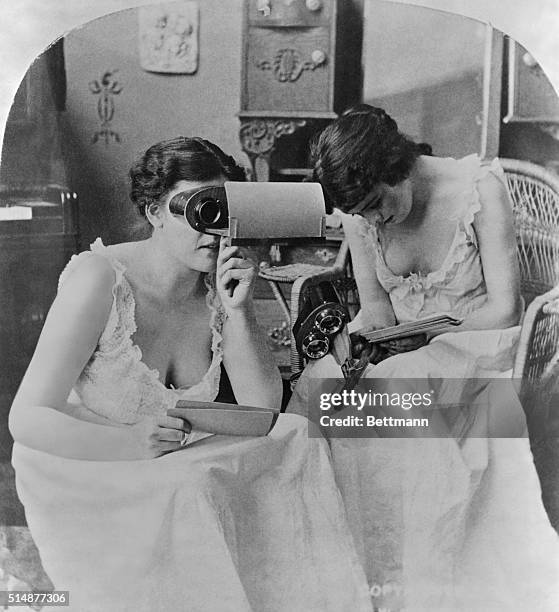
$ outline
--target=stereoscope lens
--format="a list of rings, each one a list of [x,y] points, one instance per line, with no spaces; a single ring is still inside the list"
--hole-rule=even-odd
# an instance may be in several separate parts
[[[320,331],[327,335],[331,335],[340,331],[343,325],[343,321],[340,315],[334,309],[324,309],[316,315],[316,325]]]
[[[201,222],[206,225],[211,225],[220,221],[222,213],[220,201],[212,198],[208,198],[200,202],[197,208],[198,215]]]
[[[324,357],[328,353],[329,347],[329,340],[325,337],[320,337],[310,333],[305,339],[302,344],[303,351],[310,359],[318,359]]]

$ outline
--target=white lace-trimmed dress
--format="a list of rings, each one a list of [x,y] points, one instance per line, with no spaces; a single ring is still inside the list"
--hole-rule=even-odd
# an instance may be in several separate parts
[[[447,422],[455,438],[391,439],[330,439],[330,443],[336,479],[341,490],[359,555],[371,586],[378,594],[375,603],[393,610],[422,611],[550,611],[559,609],[559,540],[548,519],[541,501],[541,492],[527,438],[487,438],[488,416],[467,411],[454,414]],[[481,206],[477,185],[489,172],[506,181],[498,161],[484,165],[475,154],[459,160],[447,158],[437,159],[456,179],[454,192],[445,195],[452,201],[456,224],[455,236],[441,268],[427,275],[396,276],[386,264],[376,227],[364,227],[376,265],[377,277],[390,299],[399,324],[444,311],[463,318],[486,302],[487,293],[473,221]],[[400,354],[368,367],[364,377],[376,379],[475,379],[510,377],[519,334],[519,326],[507,329],[445,333],[416,351]],[[308,365],[294,392],[288,411],[306,415],[309,378],[342,377],[331,356]],[[515,421],[524,423],[522,409],[514,393],[489,399],[489,405],[501,403]]]
[[[111,264],[115,273],[115,282],[113,288],[113,302],[106,326],[99,340],[97,348],[75,384],[71,400],[75,400],[75,393],[79,398],[79,405],[103,417],[119,423],[131,424],[148,415],[163,415],[181,399],[191,399],[201,401],[213,401],[218,394],[223,351],[222,346],[222,330],[225,314],[219,302],[211,274],[206,277],[207,294],[206,303],[211,314],[210,321],[212,358],[209,368],[201,380],[192,387],[181,389],[167,388],[160,380],[158,370],[149,368],[143,360],[140,347],[132,341],[136,329],[135,313],[136,307],[133,291],[126,277],[124,265],[112,256],[109,249],[103,245],[100,238],[91,245],[91,249],[73,257],[60,277],[59,288],[68,275],[81,259],[95,255],[105,257]],[[207,435],[200,432],[193,432],[192,442]]]
[[[306,420],[299,416],[281,414],[269,436],[258,438],[213,436],[157,459],[132,461],[85,461],[58,457],[15,444],[13,454],[17,488],[33,538],[37,544],[45,570],[57,589],[70,591],[70,609],[79,612],[182,610],[201,612],[372,612],[367,583],[351,538],[339,490],[335,484],[327,444],[321,439],[308,439]],[[74,399],[79,398],[83,409],[124,425],[136,422],[142,415],[164,413],[181,397],[209,401],[216,397],[219,387],[223,315],[213,287],[209,284],[207,304],[211,312],[212,363],[201,381],[189,389],[167,389],[144,363],[139,349],[131,340],[135,330],[134,297],[123,266],[98,239],[89,251],[74,258],[61,278],[88,256],[105,256],[114,268],[113,307],[95,352],[75,385]]]

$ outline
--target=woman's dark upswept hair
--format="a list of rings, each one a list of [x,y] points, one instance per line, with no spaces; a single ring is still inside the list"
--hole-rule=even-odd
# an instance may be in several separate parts
[[[425,144],[417,144],[399,132],[397,124],[384,110],[363,103],[347,110],[318,134],[311,144],[310,151],[310,161],[313,168],[313,180],[322,183],[328,210],[336,207],[346,211],[365,198],[376,185],[382,182],[394,186],[407,178],[417,158],[423,154],[431,155],[431,148]]]
[[[156,202],[180,180],[199,182],[210,181],[222,176],[227,180],[245,181],[245,172],[231,156],[226,155],[217,145],[198,137],[177,137],[153,145],[135,162],[130,171],[130,197],[141,216],[146,217],[146,209],[151,203]]]

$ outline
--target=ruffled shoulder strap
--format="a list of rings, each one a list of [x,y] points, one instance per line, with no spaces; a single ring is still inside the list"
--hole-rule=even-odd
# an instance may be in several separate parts
[[[500,180],[508,191],[507,183],[504,171],[498,159],[488,160],[481,160],[478,155],[473,155],[463,160],[471,160],[473,165],[471,178],[472,184],[470,194],[462,218],[463,229],[469,239],[477,246],[477,237],[473,225],[476,213],[480,212],[482,205],[479,190],[479,183],[489,175],[493,175]]]
[[[505,173],[501,164],[498,158],[494,158],[493,160],[480,160],[479,170],[477,176],[477,183],[488,175],[492,174],[498,178],[504,185],[506,188],[507,184]]]
[[[356,224],[356,233],[362,241],[363,248],[372,254],[376,254],[378,259],[382,262],[384,261],[382,250],[380,244],[380,238],[378,232],[378,222],[371,222],[359,215],[354,215],[354,221]]]
[[[134,314],[134,300],[131,289],[125,277],[125,266],[111,255],[108,248],[103,243],[101,238],[97,238],[90,246],[90,250],[72,256],[59,278],[58,289],[63,285],[70,273],[78,267],[86,258],[94,256],[101,256],[111,265],[115,274],[115,280],[112,288],[113,302],[107,323],[99,341],[100,349],[114,337],[117,330],[121,331],[118,336],[131,336],[136,329]]]
[[[124,276],[124,272],[126,271],[126,267],[118,260],[112,256],[109,250],[103,243],[99,236],[90,246],[91,252],[102,256],[109,261],[115,272],[116,280],[115,278],[115,283],[119,284],[123,282]]]
[[[72,255],[72,256],[60,274],[58,280],[57,290],[59,291],[70,275],[84,260],[88,258],[92,255],[92,251],[84,251],[80,253]]]
[[[118,261],[108,255],[107,249],[99,237],[90,246],[90,250],[81,252],[81,253],[72,255],[72,256],[59,276],[58,285],[58,290],[59,290],[72,272],[86,259],[95,254],[100,255],[108,261],[115,272],[115,284],[119,284],[122,283],[125,267]]]

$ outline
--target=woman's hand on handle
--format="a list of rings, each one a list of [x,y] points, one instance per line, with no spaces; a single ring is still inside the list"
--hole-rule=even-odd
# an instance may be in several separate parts
[[[257,406],[279,410],[282,396],[282,385],[278,367],[267,345],[266,338],[257,322],[252,296],[257,273],[255,263],[243,257],[240,248],[227,246],[227,239],[222,238],[217,261],[216,286],[223,308],[227,316],[223,329],[223,362],[230,379],[234,394],[238,403],[253,406]]]
[[[227,245],[227,238],[221,238],[219,252],[217,260],[216,285],[223,307],[228,314],[234,311],[246,308],[251,299],[256,278],[256,266],[252,261],[244,257],[239,247]]]

